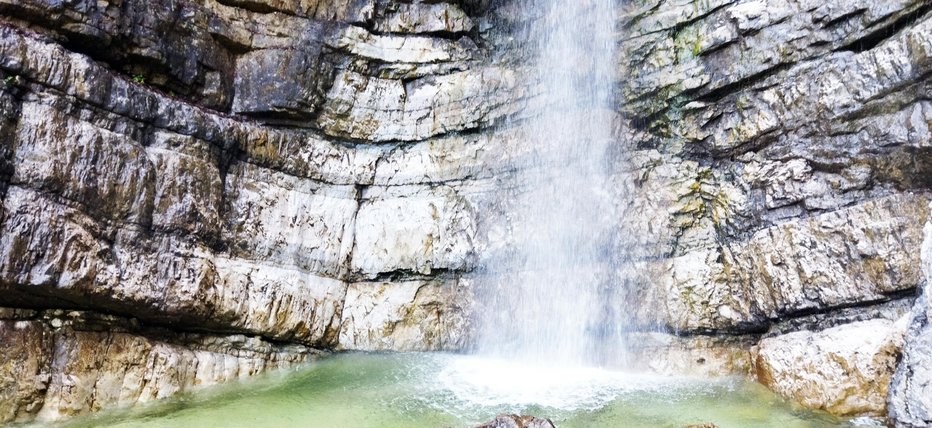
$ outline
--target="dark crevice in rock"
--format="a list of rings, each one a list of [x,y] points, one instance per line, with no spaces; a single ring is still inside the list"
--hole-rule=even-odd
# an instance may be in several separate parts
[[[867,8],[859,8],[847,13],[843,14],[832,19],[826,21],[820,22],[822,28],[829,29],[839,26],[847,22],[856,18],[864,15],[868,10]]]
[[[123,326],[140,326],[152,331],[164,331],[169,336],[179,333],[188,333],[224,336],[235,335],[245,335],[259,338],[265,342],[286,345],[297,345],[313,347],[327,347],[327,343],[300,340],[296,337],[278,337],[247,329],[236,328],[235,323],[214,315],[201,316],[189,313],[168,313],[155,306],[149,307],[137,302],[118,301],[107,297],[94,297],[78,290],[60,288],[54,285],[16,284],[0,282],[0,307],[13,308],[40,312],[60,310],[93,313],[105,316],[122,318],[128,320]]]
[[[387,272],[381,272],[374,276],[366,276],[358,274],[350,274],[350,282],[388,282],[425,281],[451,279],[457,278],[464,273],[471,272],[470,268],[465,270],[445,268],[433,268],[427,273],[407,269],[403,269]]]
[[[215,0],[219,3],[223,5],[261,14],[277,13],[281,13],[285,15],[300,17],[305,17],[303,16],[284,9],[273,7],[261,1],[235,0]]]
[[[919,287],[912,287],[912,288],[885,293],[883,297],[871,300],[867,300],[832,306],[823,306],[782,313],[777,318],[769,319],[768,328],[779,322],[786,322],[792,320],[831,314],[854,309],[869,309],[894,301],[906,299],[906,304],[911,306],[912,302],[915,298]]]
[[[882,26],[862,37],[836,49],[835,52],[850,51],[848,52],[860,53],[871,50],[885,41],[894,37],[920,20],[932,10],[932,3],[926,3],[915,10],[899,17],[889,24]]]
[[[9,184],[12,179],[15,170],[14,163],[14,135],[20,118],[21,100],[23,92],[20,86],[22,82],[19,77],[0,73],[0,201],[5,200]],[[0,213],[0,222],[2,222],[2,213]]]
[[[277,110],[253,110],[248,112],[242,112],[237,114],[248,117],[252,120],[268,126],[272,128],[300,130],[314,127],[314,120],[320,112],[316,111]]]
[[[639,141],[639,148],[658,148],[665,143],[664,137],[670,137],[669,123],[671,119],[674,101],[670,100],[663,100],[664,106],[657,111],[647,115],[641,116],[634,114],[630,114],[626,117],[632,129],[636,131],[649,133],[657,137],[650,140],[653,144],[649,144]],[[644,100],[650,99],[659,92],[654,92],[653,94],[645,95]]]
[[[735,1],[732,1],[707,10],[683,21],[679,21],[669,27],[648,32],[638,33],[636,36],[622,39],[621,42],[629,41],[646,35],[669,32],[671,38],[675,38],[678,34],[686,28],[722,10],[734,5]],[[650,15],[650,12],[655,12],[665,4],[662,1],[657,3],[656,8],[624,24],[622,30],[628,30],[638,23],[642,18]]]
[[[361,28],[376,36],[416,37],[439,39],[446,40],[453,42],[457,42],[466,37],[470,42],[475,43],[473,36],[475,31],[464,32],[444,31],[427,31],[414,33],[410,32],[382,31],[375,30],[369,25],[365,25],[355,24],[354,26]]]
[[[718,338],[733,337],[758,337],[765,333],[769,327],[768,323],[758,321],[752,322],[748,321],[737,324],[727,328],[705,328],[683,329],[674,329],[649,325],[642,325],[633,327],[633,331],[656,332],[662,332],[671,334],[678,337],[714,337]]]
[[[68,307],[52,307],[40,309],[25,307],[0,307],[0,320],[19,321],[34,321],[43,323],[53,330],[65,327],[80,331],[127,333],[162,342],[200,349],[199,339],[211,338],[228,339],[238,336],[255,338],[274,347],[300,347],[313,354],[325,354],[325,350],[309,347],[305,344],[279,340],[259,335],[251,335],[238,332],[229,332],[205,330],[191,326],[148,323],[134,317],[128,317],[116,314],[91,310],[78,310]],[[233,339],[234,345],[237,339]]]
[[[751,89],[757,88],[760,84],[777,75],[788,70],[793,67],[796,63],[782,63],[718,87],[710,88],[706,86],[684,92],[679,96],[690,101],[709,103],[717,103],[729,96],[741,93]]]
[[[214,33],[210,33],[211,39],[215,41],[232,55],[237,57],[254,50],[251,46],[241,43],[222,34]]]
[[[873,301],[865,302],[849,306],[831,309],[812,314],[780,319],[774,322],[764,337],[771,337],[802,330],[817,331],[843,324],[881,318],[895,321],[910,312],[916,300],[915,290],[905,290],[888,296],[889,300]]]
[[[739,324],[731,328],[719,329],[691,329],[675,330],[670,333],[683,337],[698,336],[754,336],[769,337],[802,330],[819,330],[853,322],[879,318],[890,318],[890,314],[905,314],[915,301],[917,289],[912,288],[887,294],[884,298],[854,302],[848,304],[825,307],[820,307],[784,313],[775,318]]]
[[[723,43],[718,44],[711,47],[707,49],[698,51],[696,57],[699,58],[707,57],[718,52],[730,47],[738,43],[739,42],[738,38],[733,40],[729,40]]]

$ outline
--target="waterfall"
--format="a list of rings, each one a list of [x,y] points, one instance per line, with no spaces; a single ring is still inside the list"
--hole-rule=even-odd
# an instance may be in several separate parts
[[[613,274],[620,256],[617,252],[618,217],[611,173],[618,168],[612,153],[618,141],[613,132],[615,72],[615,0],[542,0],[535,3],[541,15],[530,30],[527,44],[535,59],[529,79],[540,83],[540,108],[535,118],[519,125],[532,154],[516,167],[515,190],[504,197],[500,205],[509,220],[509,249],[498,253],[489,260],[477,299],[482,309],[478,321],[478,351],[483,354],[542,363],[592,365],[619,356],[621,324]]]

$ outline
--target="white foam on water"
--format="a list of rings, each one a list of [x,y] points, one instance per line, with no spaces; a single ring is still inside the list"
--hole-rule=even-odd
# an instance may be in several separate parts
[[[615,371],[598,367],[552,366],[537,364],[525,364],[511,360],[476,356],[451,356],[442,361],[433,386],[435,390],[448,392],[457,401],[472,407],[497,408],[524,408],[534,406],[569,412],[579,410],[593,410],[601,408],[625,395],[655,391],[677,385],[685,385],[691,381],[686,378],[672,378]]]

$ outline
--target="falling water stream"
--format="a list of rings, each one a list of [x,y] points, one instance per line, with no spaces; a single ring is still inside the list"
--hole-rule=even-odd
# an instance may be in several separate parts
[[[613,332],[619,331],[620,321],[610,316],[613,307],[610,276],[618,256],[611,250],[618,223],[611,184],[611,173],[616,167],[610,153],[618,142],[613,133],[616,76],[615,45],[616,0],[544,0],[536,3],[543,13],[529,31],[526,44],[536,54],[531,79],[539,81],[541,114],[519,126],[524,131],[521,143],[531,146],[530,155],[517,167],[515,193],[502,195],[508,202],[502,205],[508,212],[511,247],[489,261],[478,299],[483,311],[479,321],[478,353],[537,364],[586,366],[597,363],[608,352],[619,352]]]
[[[616,154],[623,144],[613,133],[617,62],[615,58],[616,0],[537,0],[538,18],[528,31],[528,49],[534,58],[528,81],[539,82],[539,116],[516,125],[524,132],[515,144],[530,148],[515,169],[513,192],[502,195],[503,216],[509,219],[507,245],[487,262],[477,297],[483,315],[478,319],[475,355],[417,354],[380,355],[348,354],[325,358],[297,372],[288,372],[179,398],[153,407],[110,413],[74,421],[72,426],[183,427],[427,427],[475,425],[501,412],[532,413],[552,418],[561,427],[675,427],[712,421],[722,427],[824,427],[857,425],[865,421],[843,421],[821,413],[808,411],[781,400],[758,385],[738,379],[667,378],[619,372],[618,361],[623,361],[623,304],[616,300],[618,263],[623,257],[617,250],[633,232],[618,230],[617,193],[611,176],[619,167]]]

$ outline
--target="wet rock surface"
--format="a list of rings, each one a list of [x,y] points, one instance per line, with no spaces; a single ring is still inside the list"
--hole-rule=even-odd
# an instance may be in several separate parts
[[[755,349],[752,368],[769,387],[806,405],[839,413],[887,413],[887,388],[893,424],[928,424],[921,370],[912,370],[930,348],[922,342],[923,318],[917,315],[903,341],[903,329],[891,330],[924,283],[920,253],[923,223],[927,217],[930,122],[928,99],[932,15],[926,1],[871,2],[844,0],[819,2],[779,1],[652,2],[631,5],[621,16],[631,33],[621,42],[620,69],[625,70],[621,107],[630,119],[629,137],[636,141],[633,176],[619,179],[635,197],[627,211],[634,230],[650,230],[637,252],[632,300],[642,302],[634,317],[639,325],[665,325],[682,333],[763,334],[764,338]],[[635,214],[645,212],[668,214],[645,219]],[[907,351],[893,377],[903,342]]]
[[[4,363],[27,368],[2,372],[2,395],[11,397],[0,421],[55,420],[89,411],[141,402],[303,361],[313,349],[376,350],[463,349],[467,321],[461,276],[473,268],[474,200],[486,190],[465,180],[472,175],[494,176],[485,166],[498,153],[482,154],[491,137],[480,133],[453,134],[512,112],[509,71],[485,66],[488,53],[471,40],[472,18],[453,3],[200,1],[176,2],[0,2],[0,182],[0,305],[39,313],[62,311],[132,320],[146,329],[124,331],[118,322],[99,324],[90,332],[80,323],[49,327],[54,320],[4,320]],[[56,380],[78,377],[81,397],[64,397]],[[130,374],[120,361],[156,361]],[[192,336],[203,336],[220,345],[206,350]],[[218,364],[224,368],[216,375],[197,372]],[[279,353],[279,345],[304,350],[297,354]],[[168,372],[164,385],[145,381]],[[236,349],[219,346],[228,341],[246,343]],[[486,101],[494,93],[504,108]],[[402,99],[383,96],[394,90]]]
[[[752,350],[756,378],[762,384],[811,408],[820,409],[839,415],[884,414],[889,385],[902,347],[906,318],[898,322],[878,319],[847,324],[816,332],[802,331],[764,339]]]
[[[494,420],[482,425],[477,426],[476,428],[555,428],[555,425],[551,421],[532,416],[504,415],[499,415]]]
[[[0,353],[4,361],[16,363],[0,365],[0,414],[6,422],[38,421],[49,422],[95,410],[149,402],[200,387],[217,384],[253,375],[274,368],[287,367],[314,359],[319,352],[304,346],[275,344],[248,336],[191,333],[179,334],[174,331],[142,325],[138,320],[78,311],[0,309],[0,338],[4,344]]]
[[[898,427],[919,427],[932,425],[932,352],[932,324],[929,320],[932,313],[932,304],[929,299],[932,284],[928,280],[932,274],[932,223],[925,223],[925,238],[922,249],[923,265],[926,281],[922,294],[914,307],[906,335],[906,344],[890,389],[889,400],[889,409],[891,417]]]

